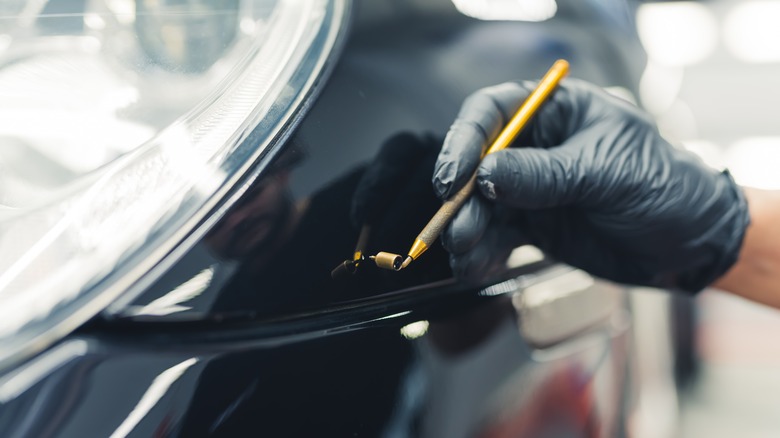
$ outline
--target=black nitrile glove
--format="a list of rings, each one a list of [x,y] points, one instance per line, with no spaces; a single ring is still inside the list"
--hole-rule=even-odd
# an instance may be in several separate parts
[[[455,193],[478,167],[478,191],[462,208],[441,238],[450,255],[453,270],[462,277],[474,278],[490,272],[498,262],[503,262],[512,247],[530,242],[557,259],[607,279],[625,283],[698,291],[717,279],[735,263],[749,219],[745,196],[727,172],[721,173],[705,166],[695,155],[670,145],[661,137],[649,117],[636,108],[580,80],[565,80],[515,141],[513,148],[489,155],[479,164],[480,152],[490,143],[534,86],[530,83],[508,83],[480,90],[466,100],[445,141],[434,171],[433,184],[436,192],[443,200]]]

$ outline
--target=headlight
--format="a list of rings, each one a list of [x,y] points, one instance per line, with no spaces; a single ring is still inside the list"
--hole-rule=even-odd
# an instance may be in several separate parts
[[[0,235],[0,365],[46,346],[100,311],[122,293],[149,280],[150,269],[162,269],[165,262],[193,241],[205,218],[286,132],[285,128],[302,109],[341,32],[348,0],[197,0],[175,1],[89,0],[85,2],[11,2],[0,7]],[[63,5],[80,10],[54,9]]]

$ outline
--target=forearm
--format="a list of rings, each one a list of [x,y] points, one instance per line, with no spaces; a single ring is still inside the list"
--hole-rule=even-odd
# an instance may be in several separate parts
[[[738,261],[726,274],[713,284],[715,288],[730,292],[750,300],[762,303],[780,309],[780,191],[767,191],[749,188],[745,188],[752,224],[748,227]]]

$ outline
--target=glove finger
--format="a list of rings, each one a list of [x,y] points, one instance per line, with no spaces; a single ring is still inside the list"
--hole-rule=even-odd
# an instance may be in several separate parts
[[[434,190],[439,198],[446,199],[466,183],[476,168],[487,145],[492,142],[528,94],[526,88],[516,83],[506,83],[477,91],[465,100],[457,118],[451,127],[446,137],[435,167],[433,181]]]
[[[573,78],[568,78],[563,80],[526,126],[515,143],[546,149],[554,148],[564,143],[571,137],[598,124],[610,124],[623,119],[628,115],[632,118],[652,123],[648,115],[640,110],[634,105],[623,99],[611,95],[602,89],[586,82]],[[530,89],[536,86],[535,82],[524,81],[522,85]]]
[[[580,99],[581,93],[577,91],[580,85],[579,80],[567,79],[561,83],[541,106],[536,113],[529,121],[516,140],[514,144],[529,145],[533,147],[546,149],[558,146],[580,129],[581,125],[586,122],[585,113],[588,104]],[[523,81],[523,86],[532,89],[536,87],[536,82]]]
[[[584,183],[583,172],[573,151],[563,146],[548,150],[532,148],[509,149],[490,154],[483,160],[478,169],[477,182],[479,189],[486,198],[517,208],[534,209],[547,208],[572,204],[578,202]]]
[[[506,262],[513,249],[524,242],[518,233],[511,228],[492,224],[487,229],[480,240],[469,250],[462,254],[450,254],[450,265],[456,278],[472,281],[477,281],[489,277],[506,269]]]
[[[365,223],[374,223],[379,216],[383,214],[386,207],[397,195],[398,189],[413,173],[416,165],[428,151],[425,144],[415,135],[408,133],[400,133],[387,140],[381,147],[379,152],[370,165],[368,165],[355,190],[350,215],[354,225],[359,226]]]
[[[473,248],[482,237],[490,222],[492,209],[487,200],[479,196],[472,196],[465,203],[442,234],[441,239],[444,247],[450,254],[461,254]]]

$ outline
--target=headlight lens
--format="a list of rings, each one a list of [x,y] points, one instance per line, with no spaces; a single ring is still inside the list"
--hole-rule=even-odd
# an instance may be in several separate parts
[[[14,2],[0,8],[0,169],[0,363],[49,344],[101,310],[178,247],[228,191],[265,154],[308,97],[342,29],[347,0],[89,0],[85,2],[49,2]],[[80,4],[81,10],[56,10],[54,4]]]

